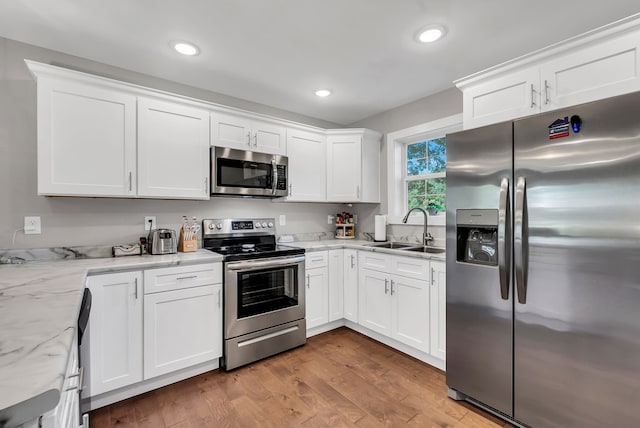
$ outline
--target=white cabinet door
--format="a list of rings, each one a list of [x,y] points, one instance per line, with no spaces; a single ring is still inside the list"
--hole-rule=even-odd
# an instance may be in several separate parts
[[[69,81],[39,77],[37,89],[37,133],[38,195],[109,196],[134,196],[136,192],[136,100],[135,96],[113,90]]]
[[[222,353],[222,293],[221,284],[216,284],[144,295],[144,379],[149,379],[154,377],[221,357]]]
[[[328,292],[329,304],[329,322],[344,318],[344,251],[341,249],[329,250],[329,288]]]
[[[286,128],[282,125],[264,121],[254,120],[251,125],[253,141],[252,150],[260,152],[275,154],[285,155],[287,151],[286,132]]]
[[[361,268],[359,272],[358,287],[359,309],[359,322],[361,325],[384,335],[391,336],[391,320],[392,322],[390,293],[388,275],[384,273]]]
[[[138,196],[186,199],[208,199],[209,167],[209,115],[206,110],[167,101],[140,97],[138,101]]]
[[[392,337],[397,340],[408,345],[425,352],[429,352],[429,299],[430,295],[429,282],[425,280],[420,280],[398,276],[392,276],[390,280],[390,289],[393,302],[391,310],[392,316]]]
[[[344,318],[353,322],[358,322],[358,263],[357,250],[349,249],[344,249],[344,274],[343,278],[344,296]]]
[[[323,202],[327,200],[326,189],[327,164],[326,159],[326,139],[324,135],[289,129],[287,135],[287,155],[289,159],[289,171],[288,175],[289,189],[288,201]]]
[[[356,202],[360,200],[361,190],[361,153],[362,137],[358,135],[332,135],[327,137],[327,198],[329,201]]]
[[[237,115],[219,112],[215,112],[211,114],[211,134],[210,145],[214,146],[225,147],[242,150],[249,150],[267,153],[286,155],[286,127],[280,124],[251,118],[241,115]]]
[[[542,112],[632,92],[640,90],[640,38],[637,33],[622,36],[575,51],[554,60],[541,64]]]
[[[89,378],[87,396],[93,396],[138,382],[143,379],[143,350],[142,333],[143,311],[142,272],[128,272],[91,276],[87,277],[87,286],[92,294],[92,305],[88,331],[83,342],[83,348],[88,347],[88,359],[83,359],[83,366],[89,365]]]
[[[434,356],[443,360],[446,358],[446,276],[445,263],[432,261],[430,277],[431,281],[430,290],[430,353]]]
[[[329,319],[329,311],[328,304],[329,300],[328,291],[328,267],[320,267],[306,270],[306,290],[305,294],[306,310],[306,324],[307,330],[328,323]]]
[[[532,67],[526,69],[510,73],[481,84],[464,89],[463,96],[463,120],[465,129],[473,128],[533,114],[539,112],[539,89],[540,76],[538,67]]]
[[[211,114],[211,130],[210,145],[214,146],[234,148],[235,149],[248,150],[252,149],[251,122],[248,118],[222,113],[215,112]]]

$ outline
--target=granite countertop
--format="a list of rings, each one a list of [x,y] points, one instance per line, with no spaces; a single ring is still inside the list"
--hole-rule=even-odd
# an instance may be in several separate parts
[[[0,427],[12,427],[33,419],[55,407],[60,399],[69,352],[76,330],[78,316],[87,274],[132,270],[222,261],[222,256],[206,250],[198,250],[197,252],[166,255],[151,255],[114,258],[81,259],[24,263],[20,265],[0,265]]]
[[[438,261],[445,261],[446,257],[446,253],[432,254],[434,253],[423,253],[398,249],[383,248],[372,246],[372,241],[353,239],[354,240],[335,239],[330,240],[308,241],[304,241],[285,243],[281,245],[303,248],[308,252],[345,248],[370,251],[423,259]],[[421,245],[416,243],[415,246]]]

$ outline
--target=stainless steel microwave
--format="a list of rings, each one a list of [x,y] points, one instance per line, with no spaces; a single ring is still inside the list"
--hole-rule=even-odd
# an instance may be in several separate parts
[[[216,196],[272,197],[281,197],[287,195],[287,188],[288,158],[284,156],[220,147],[211,147],[211,195]]]

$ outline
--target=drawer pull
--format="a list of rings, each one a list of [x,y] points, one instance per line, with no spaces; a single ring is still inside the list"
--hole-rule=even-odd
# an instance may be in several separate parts
[[[192,276],[177,277],[177,280],[181,280],[194,279],[198,277],[198,275],[190,275]]]

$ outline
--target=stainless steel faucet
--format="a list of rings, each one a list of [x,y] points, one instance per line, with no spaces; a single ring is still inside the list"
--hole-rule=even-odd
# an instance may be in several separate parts
[[[423,213],[424,217],[424,221],[423,244],[424,246],[428,246],[430,242],[434,239],[428,232],[428,218],[426,210],[420,207],[414,207],[409,210],[405,216],[402,221],[403,223],[407,223],[409,216],[413,211],[417,210]]]

